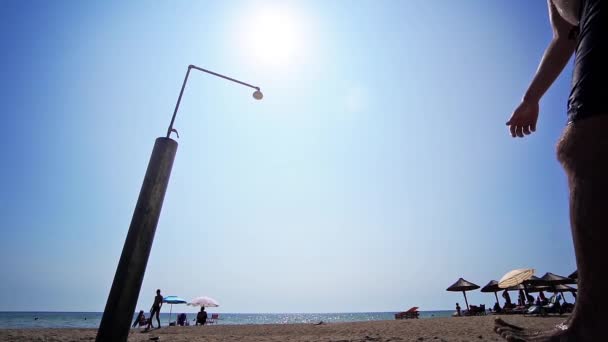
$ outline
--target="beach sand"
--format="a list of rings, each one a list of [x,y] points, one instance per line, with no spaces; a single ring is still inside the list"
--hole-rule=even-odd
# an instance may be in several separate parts
[[[150,338],[159,337],[159,341],[260,341],[264,342],[295,341],[324,341],[328,342],[369,341],[503,341],[493,330],[495,316],[480,316],[478,317],[463,317],[420,319],[344,323],[332,323],[320,325],[306,324],[239,325],[216,325],[193,327],[167,327],[142,333],[137,329],[132,329],[128,341],[150,341]],[[0,341],[94,341],[96,334],[96,329],[0,329]],[[566,317],[524,317],[519,315],[501,316],[507,322],[530,328],[541,329],[549,329],[563,321]]]

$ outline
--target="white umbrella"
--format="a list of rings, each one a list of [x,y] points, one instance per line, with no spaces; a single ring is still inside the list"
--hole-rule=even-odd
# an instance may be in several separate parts
[[[188,305],[193,306],[215,307],[219,307],[219,303],[214,299],[206,296],[203,296],[195,298],[188,303]]]
[[[501,288],[507,288],[518,285],[531,278],[534,274],[535,270],[533,269],[517,269],[511,271],[506,274],[499,280],[498,285]]]

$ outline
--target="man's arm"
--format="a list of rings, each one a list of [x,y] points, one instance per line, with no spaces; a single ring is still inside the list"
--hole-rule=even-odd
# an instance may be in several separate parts
[[[549,88],[564,68],[574,51],[576,41],[571,37],[571,33],[574,27],[561,17],[551,0],[547,0],[550,21],[553,31],[553,38],[545,51],[535,75],[524,96],[520,105],[516,108],[508,122],[506,123],[510,128],[511,135],[521,137],[535,131],[538,117],[540,99]]]

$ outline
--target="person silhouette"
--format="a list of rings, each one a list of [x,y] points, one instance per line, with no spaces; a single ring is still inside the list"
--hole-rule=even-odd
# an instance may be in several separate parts
[[[564,323],[552,330],[541,332],[527,330],[499,319],[495,320],[495,331],[507,340],[526,341],[593,341],[606,340],[606,330],[604,326],[608,318],[608,298],[605,294],[608,288],[604,273],[608,266],[608,258],[605,251],[608,240],[608,217],[606,213],[608,202],[608,64],[608,1],[596,0],[547,0],[549,18],[553,32],[553,37],[542,58],[531,83],[507,123],[512,137],[523,137],[535,131],[539,112],[539,101],[567,64],[571,56],[575,54],[571,91],[568,100],[568,122],[557,145],[557,156],[567,175],[569,189],[570,221],[578,272],[578,298],[573,312]]]
[[[200,325],[198,324],[204,325],[206,324],[207,318],[208,316],[204,306],[201,306],[201,310],[197,313],[196,320],[196,324],[194,325]]]
[[[158,325],[157,329],[161,329],[161,325],[159,316],[160,312],[163,302],[163,297],[161,294],[161,290],[157,289],[153,304],[151,308],[151,312],[150,317],[148,324],[147,329],[153,328],[152,322],[154,317],[155,314]]]
[[[132,327],[141,326],[145,324],[146,322],[146,320],[145,315],[143,310],[140,310],[140,311],[136,317],[132,325]]]
[[[512,305],[511,299],[508,291],[505,289],[502,294],[503,299],[505,299],[505,303],[504,308],[506,309],[511,307]]]

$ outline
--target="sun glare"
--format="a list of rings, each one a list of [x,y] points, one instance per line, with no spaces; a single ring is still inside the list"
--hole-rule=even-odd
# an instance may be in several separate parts
[[[291,62],[301,56],[303,41],[303,36],[300,25],[295,15],[290,10],[279,8],[273,9],[265,9],[259,10],[251,16],[245,29],[247,50],[258,63],[275,66],[286,66],[292,64]]]

